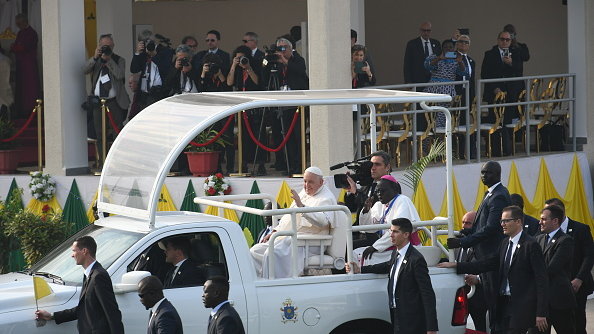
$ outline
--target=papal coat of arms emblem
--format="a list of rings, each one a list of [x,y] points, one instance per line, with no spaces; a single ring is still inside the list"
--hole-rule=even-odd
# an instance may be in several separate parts
[[[292,322],[294,323],[298,321],[298,312],[297,314],[298,307],[292,305],[293,303],[291,299],[287,298],[283,303],[283,307],[279,308],[282,313],[282,318],[281,320],[283,323]]]

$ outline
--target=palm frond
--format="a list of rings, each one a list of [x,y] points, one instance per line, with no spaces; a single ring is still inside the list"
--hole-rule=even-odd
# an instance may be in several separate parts
[[[446,149],[445,142],[437,140],[436,139],[431,146],[427,155],[417,161],[405,169],[404,173],[402,177],[401,183],[410,188],[415,193],[418,185],[421,179],[423,173],[428,164],[432,161],[439,158],[445,158],[446,153]]]

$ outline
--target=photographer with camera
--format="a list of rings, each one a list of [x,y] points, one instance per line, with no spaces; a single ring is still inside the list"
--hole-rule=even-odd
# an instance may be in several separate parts
[[[293,45],[287,38],[279,38],[276,43],[266,50],[263,73],[266,90],[305,90],[309,89],[309,80],[307,74],[305,61],[298,53],[293,51]],[[300,143],[300,125],[298,121],[285,147],[283,155],[282,150],[276,153],[276,161],[274,167],[278,170],[286,170],[290,174],[299,173],[301,164]],[[278,108],[278,114],[273,117],[272,127],[273,137],[274,141],[277,145],[282,142],[291,123],[296,107]],[[287,159],[289,166],[286,165]]]
[[[165,86],[170,95],[174,95],[188,93],[194,93],[198,92],[197,85],[198,74],[192,66],[190,62],[192,55],[191,48],[185,44],[181,44],[176,48],[176,52],[174,64],[174,69],[169,74],[166,80]]]
[[[352,87],[353,89],[376,85],[376,79],[371,70],[371,67],[367,61],[365,61],[367,50],[365,46],[356,44],[357,45],[352,46],[351,51],[352,60],[351,63]]]
[[[100,36],[98,44],[93,57],[89,58],[84,68],[84,74],[90,74],[91,84],[89,88],[87,101],[83,104],[83,108],[87,111],[87,122],[88,138],[97,138],[97,142],[101,142],[102,138],[102,115],[100,99],[106,99],[106,105],[112,113],[114,121],[117,126],[121,128],[123,119],[125,117],[130,101],[129,97],[125,89],[125,59],[117,54],[113,53],[114,43],[113,38],[111,34],[105,34]],[[97,145],[100,155],[102,154],[101,149],[101,145]]]
[[[375,190],[378,183],[382,176],[391,174],[391,157],[386,151],[377,151],[371,154],[370,162],[371,162],[370,174],[373,181],[370,185],[363,186],[358,189],[356,183],[350,175],[346,177],[348,184],[347,192],[345,196],[345,204],[350,211],[357,214],[355,225],[359,225],[360,214],[366,203],[370,207],[378,201],[375,195]],[[377,233],[373,233],[359,232],[359,238],[353,240],[353,249],[361,247],[371,246],[379,237]]]
[[[227,85],[235,91],[254,91],[261,90],[261,59],[260,62],[253,58],[251,49],[245,45],[237,47],[234,51],[230,71],[227,77]],[[266,175],[266,170],[264,164],[266,158],[264,150],[257,150],[257,157],[256,154],[256,146],[254,142],[250,137],[247,131],[243,131],[241,141],[243,144],[243,162],[242,171],[248,171],[248,161],[253,161],[259,165],[256,175]],[[251,128],[256,132],[256,135],[263,143],[265,135],[263,130],[259,135],[256,131],[261,128],[262,113],[259,109],[246,111],[249,118]]]
[[[137,93],[137,103],[142,106],[141,110],[155,102],[160,100],[165,97],[163,85],[163,79],[167,77],[168,71],[171,66],[171,56],[167,60],[163,55],[159,56],[159,48],[153,36],[152,31],[145,30],[138,35],[138,41],[135,52],[130,67],[131,73],[140,73],[139,85],[139,89]]]

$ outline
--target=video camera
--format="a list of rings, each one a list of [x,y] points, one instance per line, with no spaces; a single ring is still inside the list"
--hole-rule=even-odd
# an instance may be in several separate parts
[[[264,66],[270,66],[276,69],[278,67],[279,61],[279,56],[276,52],[281,52],[286,50],[286,46],[278,46],[275,44],[273,44],[268,47],[264,45],[265,52],[265,56],[263,62]]]
[[[170,39],[164,36],[157,33],[154,36],[159,40],[159,44],[160,44],[169,48],[170,48],[172,44]]]
[[[346,167],[354,172],[348,174],[355,182],[362,186],[369,186],[373,183],[373,179],[371,176],[371,168],[373,165],[370,160],[370,156],[368,156],[349,162],[341,163],[330,167],[330,170],[335,170],[344,167]],[[334,179],[335,187],[340,189],[341,188],[347,188],[350,186],[347,179],[347,174],[335,174]]]
[[[190,66],[190,62],[188,58],[186,57],[184,57],[180,59],[180,64],[183,68],[184,67]]]

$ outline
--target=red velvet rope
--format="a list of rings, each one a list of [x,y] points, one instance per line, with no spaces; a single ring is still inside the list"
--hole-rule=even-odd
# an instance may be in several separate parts
[[[116,134],[119,134],[121,130],[118,127],[114,121],[111,113],[108,108],[107,110],[107,116],[108,114],[109,121],[113,129],[115,130]]]
[[[293,131],[297,121],[299,114],[297,110],[294,115],[286,136],[277,148],[273,149],[266,146],[259,141],[257,139],[254,135],[253,131],[249,123],[248,117],[246,113],[243,113],[243,120],[249,135],[256,145],[268,152],[277,152],[281,150],[285,146]]]
[[[222,129],[210,140],[208,142],[202,143],[197,143],[193,141],[189,143],[193,146],[199,147],[203,147],[211,144],[215,142],[227,129],[233,120],[235,116],[236,115],[232,115],[228,117],[228,118]]]
[[[21,135],[24,131],[30,124],[33,118],[36,113],[36,111],[34,110],[29,117],[21,129],[16,133],[12,136],[8,138],[4,139],[0,139],[1,142],[9,142],[14,140]]]

